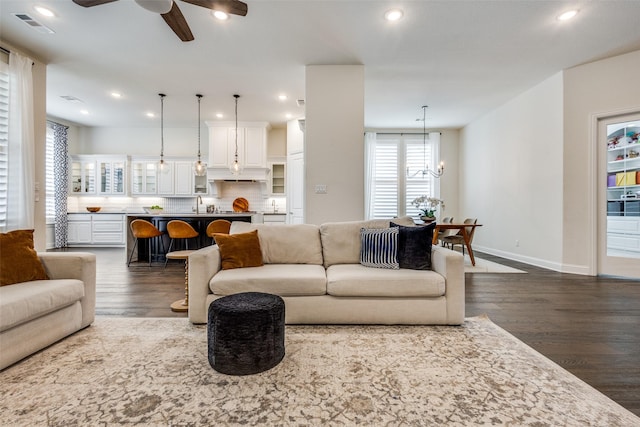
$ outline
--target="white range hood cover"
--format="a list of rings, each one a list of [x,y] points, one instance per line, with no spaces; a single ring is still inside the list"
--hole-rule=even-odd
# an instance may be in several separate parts
[[[269,178],[270,170],[269,168],[244,168],[242,172],[238,175],[232,174],[228,168],[208,168],[207,173],[207,179],[210,181],[252,181],[267,182]]]

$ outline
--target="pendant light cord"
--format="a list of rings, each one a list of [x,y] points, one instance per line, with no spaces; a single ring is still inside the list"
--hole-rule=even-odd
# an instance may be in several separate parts
[[[161,148],[160,159],[161,165],[164,161],[163,157],[164,153],[164,125],[163,121],[164,115],[164,106],[163,108],[165,94],[160,93],[159,95],[161,99]]]
[[[238,136],[238,98],[241,96],[237,94],[234,94],[235,102],[235,155],[234,159],[236,164],[238,163],[238,146],[237,142]]]
[[[198,99],[198,162],[200,162],[201,158],[201,131],[200,127],[201,113],[201,99],[203,95],[199,94],[196,94],[196,95]]]

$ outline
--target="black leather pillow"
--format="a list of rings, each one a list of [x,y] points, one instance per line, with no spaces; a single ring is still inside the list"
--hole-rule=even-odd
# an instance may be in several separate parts
[[[399,267],[402,269],[427,270],[431,270],[431,256],[433,232],[436,224],[432,223],[424,226],[413,226],[415,227],[404,226],[391,222],[391,227],[399,227],[398,242],[398,257]]]

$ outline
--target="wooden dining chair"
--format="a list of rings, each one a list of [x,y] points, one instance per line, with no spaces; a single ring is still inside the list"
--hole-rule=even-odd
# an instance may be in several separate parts
[[[230,221],[222,219],[218,219],[209,223],[207,227],[206,232],[207,236],[212,238],[212,244],[215,244],[214,234],[229,234],[231,223]]]
[[[461,245],[463,256],[465,248],[465,243],[461,229],[455,234],[442,238],[444,245],[449,245],[450,249],[454,249],[455,245]],[[475,232],[476,227],[465,227],[466,231],[469,236],[469,246],[472,243]],[[463,224],[477,224],[477,218],[468,218],[464,220]]]

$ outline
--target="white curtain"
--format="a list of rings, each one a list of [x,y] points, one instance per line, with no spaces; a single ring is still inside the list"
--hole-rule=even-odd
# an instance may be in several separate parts
[[[35,169],[34,150],[35,143],[34,134],[32,60],[12,51],[9,56],[9,120],[8,143],[8,181],[7,230],[24,229],[34,229],[34,199],[35,195],[34,184]]]
[[[376,145],[376,138],[377,136],[375,132],[365,132],[365,153],[364,157],[365,165],[364,169],[365,173],[364,181],[365,187],[365,219],[371,219],[374,211],[375,180],[373,178],[376,165],[376,157],[375,153]]]
[[[440,158],[440,142],[441,132],[431,132],[428,134],[429,142],[432,147],[431,164],[430,169],[437,172],[439,164]],[[431,179],[431,184],[430,193],[433,194],[433,197],[440,198],[440,181],[437,179]]]

